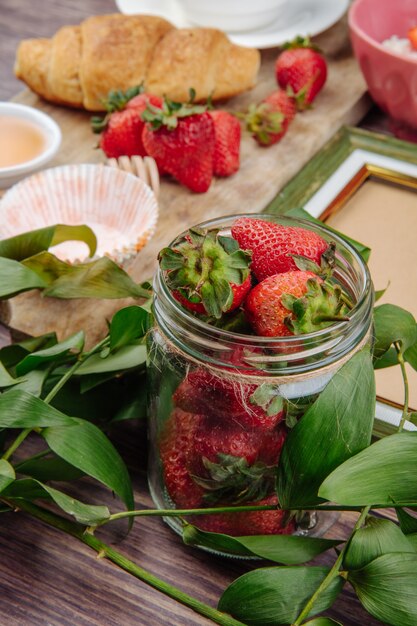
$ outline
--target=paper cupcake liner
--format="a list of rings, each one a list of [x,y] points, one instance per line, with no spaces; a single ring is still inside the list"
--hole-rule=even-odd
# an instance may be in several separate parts
[[[148,242],[154,233],[158,216],[158,204],[153,192],[143,181],[129,173],[102,165],[86,164],[62,166],[48,169],[27,178],[10,189],[4,196],[0,203],[0,238],[7,238],[32,230],[55,224],[77,225],[86,224],[92,229],[97,238],[97,246],[96,257],[107,256],[120,263],[137,254]],[[50,249],[60,259],[72,262],[80,262],[88,259],[88,248],[83,242],[67,241]]]

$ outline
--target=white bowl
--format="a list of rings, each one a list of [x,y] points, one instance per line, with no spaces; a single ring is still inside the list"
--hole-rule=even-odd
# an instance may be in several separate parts
[[[39,155],[32,159],[16,165],[8,167],[0,167],[0,188],[5,188],[9,187],[22,178],[39,170],[55,156],[61,143],[62,135],[59,127],[53,119],[44,113],[34,108],[20,104],[8,102],[0,102],[0,117],[18,118],[29,122],[36,126],[45,138],[45,143],[42,151]]]
[[[288,0],[176,0],[182,8],[187,19],[199,26],[214,27],[230,32],[252,31],[261,28],[271,22],[276,21],[279,16],[280,12],[288,2]]]
[[[90,226],[97,238],[96,257],[108,256],[118,263],[122,263],[139,252],[147,243],[154,233],[158,216],[158,204],[153,192],[147,184],[132,174],[101,164],[73,164],[46,169],[27,178],[11,188],[0,201],[0,239],[7,238],[29,231],[57,224]],[[52,247],[50,251],[62,260],[74,263],[88,260],[88,246],[82,241],[67,241]]]

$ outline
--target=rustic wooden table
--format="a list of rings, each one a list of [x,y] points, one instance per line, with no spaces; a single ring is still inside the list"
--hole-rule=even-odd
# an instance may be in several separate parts
[[[97,559],[95,553],[75,540],[22,513],[9,514],[1,516],[0,535],[0,586],[2,593],[1,623],[11,626],[169,626],[203,625],[211,622],[135,579],[104,559]],[[206,603],[215,606],[223,589],[238,576],[252,568],[247,562],[219,558],[184,546],[181,540],[160,519],[144,518],[137,522],[128,538],[121,541],[116,530],[100,533],[104,540],[117,543],[117,549],[141,566]],[[0,100],[9,99],[21,89],[21,84],[13,77],[12,68],[16,45],[22,38],[52,35],[60,25],[78,22],[91,14],[115,11],[113,0],[85,0],[81,2],[66,0],[0,0]],[[129,425],[114,433],[114,438],[132,473],[137,507],[152,507],[146,484],[145,470],[146,464],[145,452],[146,434],[141,426]],[[364,612],[351,589],[347,587],[328,615],[348,626],[376,626],[378,622]],[[79,496],[87,487],[90,500],[113,506],[111,496],[96,486],[84,483],[73,493]],[[329,537],[343,537],[352,525],[356,515],[343,514],[328,532]],[[315,560],[321,564],[331,563],[333,557],[329,554]],[[2,341],[8,341],[7,333],[3,331]]]

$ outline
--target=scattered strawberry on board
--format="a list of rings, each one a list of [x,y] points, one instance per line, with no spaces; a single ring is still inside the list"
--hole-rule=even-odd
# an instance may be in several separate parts
[[[160,266],[172,295],[189,313],[216,327],[227,328],[226,319],[244,317],[245,325],[236,332],[265,337],[284,337],[300,335],[325,328],[336,321],[347,321],[352,303],[340,285],[332,279],[336,247],[311,230],[298,226],[284,225],[257,218],[243,217],[235,220],[228,235],[215,230],[191,229],[159,254]],[[263,350],[243,343],[228,354],[221,370],[199,365],[189,369],[172,394],[172,410],[161,431],[161,463],[167,497],[175,506],[188,508],[226,505],[276,503],[278,498],[274,493],[276,468],[287,435],[305,409],[302,402],[284,400],[273,385],[261,382],[265,371],[248,368],[247,361]],[[224,513],[196,518],[193,523],[202,530],[237,535],[292,533],[296,524],[280,511],[258,511],[243,516]],[[234,289],[242,286],[237,299]]]
[[[297,37],[294,41],[284,45],[284,50],[279,56],[276,62],[275,70],[277,83],[282,89],[286,89],[288,94],[293,97],[299,110],[303,110],[309,107],[323,87],[326,81],[327,75],[327,63],[317,47],[311,43],[309,38]]]
[[[250,132],[256,141],[262,146],[268,146],[278,142],[286,133],[290,124],[294,118],[296,110],[294,99],[289,97],[284,90],[279,89],[268,96],[258,105],[251,105],[248,112],[244,117],[246,125],[246,129]]]
[[[142,143],[142,134],[145,123],[140,116],[150,103],[154,107],[162,107],[162,98],[154,95],[144,93],[141,86],[125,91],[114,91],[110,93],[105,104],[107,113],[104,118],[94,116],[91,121],[93,132],[101,133],[99,145],[108,158],[117,158],[124,155],[129,156],[137,155],[146,157],[147,153]]]
[[[251,105],[246,113],[241,112],[234,114],[221,109],[212,110],[211,105],[193,105],[193,90],[190,91],[190,103],[183,104],[143,92],[142,87],[131,88],[127,92],[117,91],[110,92],[106,105],[107,114],[104,118],[92,117],[93,132],[101,133],[99,145],[108,158],[117,158],[124,155],[152,156],[156,161],[161,175],[168,174],[195,193],[204,193],[210,188],[213,177],[227,177],[236,173],[240,166],[241,127],[238,118],[243,119],[245,128],[261,147],[274,145],[284,137],[298,110],[308,109],[325,84],[327,73],[326,61],[310,40],[298,37],[292,42],[285,45],[276,62],[276,77],[279,88],[267,96],[262,101]]]

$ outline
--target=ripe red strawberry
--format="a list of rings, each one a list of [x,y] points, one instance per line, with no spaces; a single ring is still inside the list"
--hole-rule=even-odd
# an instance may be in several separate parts
[[[410,42],[411,46],[414,50],[417,50],[417,26],[412,27],[414,28],[409,29],[407,36]]]
[[[179,104],[165,98],[162,109],[150,106],[142,114],[142,119],[146,121],[142,136],[143,143],[147,153],[155,159],[160,170],[168,173],[194,192],[202,193],[209,189],[213,174],[213,158],[215,146],[215,136],[214,125],[211,115],[206,111],[206,107],[190,104]]]
[[[203,503],[203,489],[192,479],[187,466],[187,457],[193,446],[194,433],[202,416],[186,412],[176,407],[171,414],[160,438],[160,452],[165,486],[169,495],[177,506],[187,508],[197,508]]]
[[[233,423],[227,424],[220,424],[206,416],[198,424],[194,432],[193,448],[188,457],[188,467],[195,482],[205,490],[203,500],[206,505],[221,503],[241,503],[262,498],[272,492],[274,488],[276,469],[276,463],[269,465],[259,459],[263,451],[267,458],[271,458],[271,448],[264,452],[264,446],[266,435],[262,430],[249,430]],[[280,456],[275,442],[274,458]]]
[[[325,60],[316,47],[311,44],[310,40],[298,37],[294,42],[289,43],[284,46],[284,50],[277,59],[275,69],[277,82],[280,87],[288,90],[290,95],[295,97],[298,109],[302,110],[309,107],[325,84],[327,76],[327,65]]]
[[[284,444],[287,434],[287,428],[280,423],[277,427],[267,433],[265,433],[263,441],[259,454],[259,460],[270,466],[275,466],[278,464],[282,448]]]
[[[286,523],[287,512],[279,510],[272,510],[268,511],[257,511],[237,513],[224,513],[212,515],[196,516],[190,521],[202,530],[226,534],[233,536],[264,535],[281,534],[290,534],[294,532],[295,528],[295,524],[294,519]],[[277,504],[277,495],[271,495],[263,499],[249,504],[264,505]]]
[[[207,369],[199,368],[189,373],[178,387],[173,397],[174,403],[185,411],[204,413],[220,423],[227,424],[236,424],[249,429],[260,429],[268,432],[284,418],[284,412],[279,405],[276,410],[268,411],[269,406],[263,407],[256,403],[257,399],[254,395],[258,387],[253,384],[246,384],[240,383],[213,375]]]
[[[333,321],[338,320],[346,320],[346,307],[344,303],[340,288],[324,281],[312,272],[297,270],[270,276],[260,283],[251,291],[245,303],[245,311],[248,319],[257,335],[264,336],[276,337],[307,333],[323,328]]]
[[[245,117],[246,127],[261,146],[268,146],[278,142],[286,133],[289,125],[292,121],[295,115],[296,111],[294,100],[288,96],[286,92],[282,90],[277,90],[264,99],[260,104],[251,106],[248,113]]]
[[[250,254],[243,252],[233,238],[221,236],[217,230],[206,231],[195,228],[189,231],[175,242],[172,247],[165,248],[159,253],[160,268],[166,272],[165,279],[174,296],[186,307],[197,313],[203,310],[195,305],[202,305],[205,313],[210,316],[221,319],[222,314],[238,307],[250,289],[250,272],[249,268]]]
[[[237,241],[241,249],[250,251],[252,255],[251,269],[259,282],[269,276],[298,268],[292,255],[299,255],[314,261],[317,265],[321,265],[321,256],[329,249],[329,244],[314,232],[300,227],[285,226],[264,220],[243,217],[236,220],[232,228],[232,235]]]
[[[222,110],[211,110],[209,113],[214,123],[215,137],[215,145],[213,161],[213,172],[215,176],[225,177],[229,176],[238,171],[240,163],[240,150],[241,130],[239,121],[234,115]]]
[[[162,98],[150,94],[142,93],[140,87],[124,91],[110,92],[105,105],[108,112],[105,118],[93,117],[91,122],[94,132],[101,132],[99,146],[105,153],[108,158],[117,158],[124,155],[129,156],[138,155],[143,156],[147,154],[142,141],[142,135],[144,123],[140,116],[149,104],[160,108],[163,102]]]

